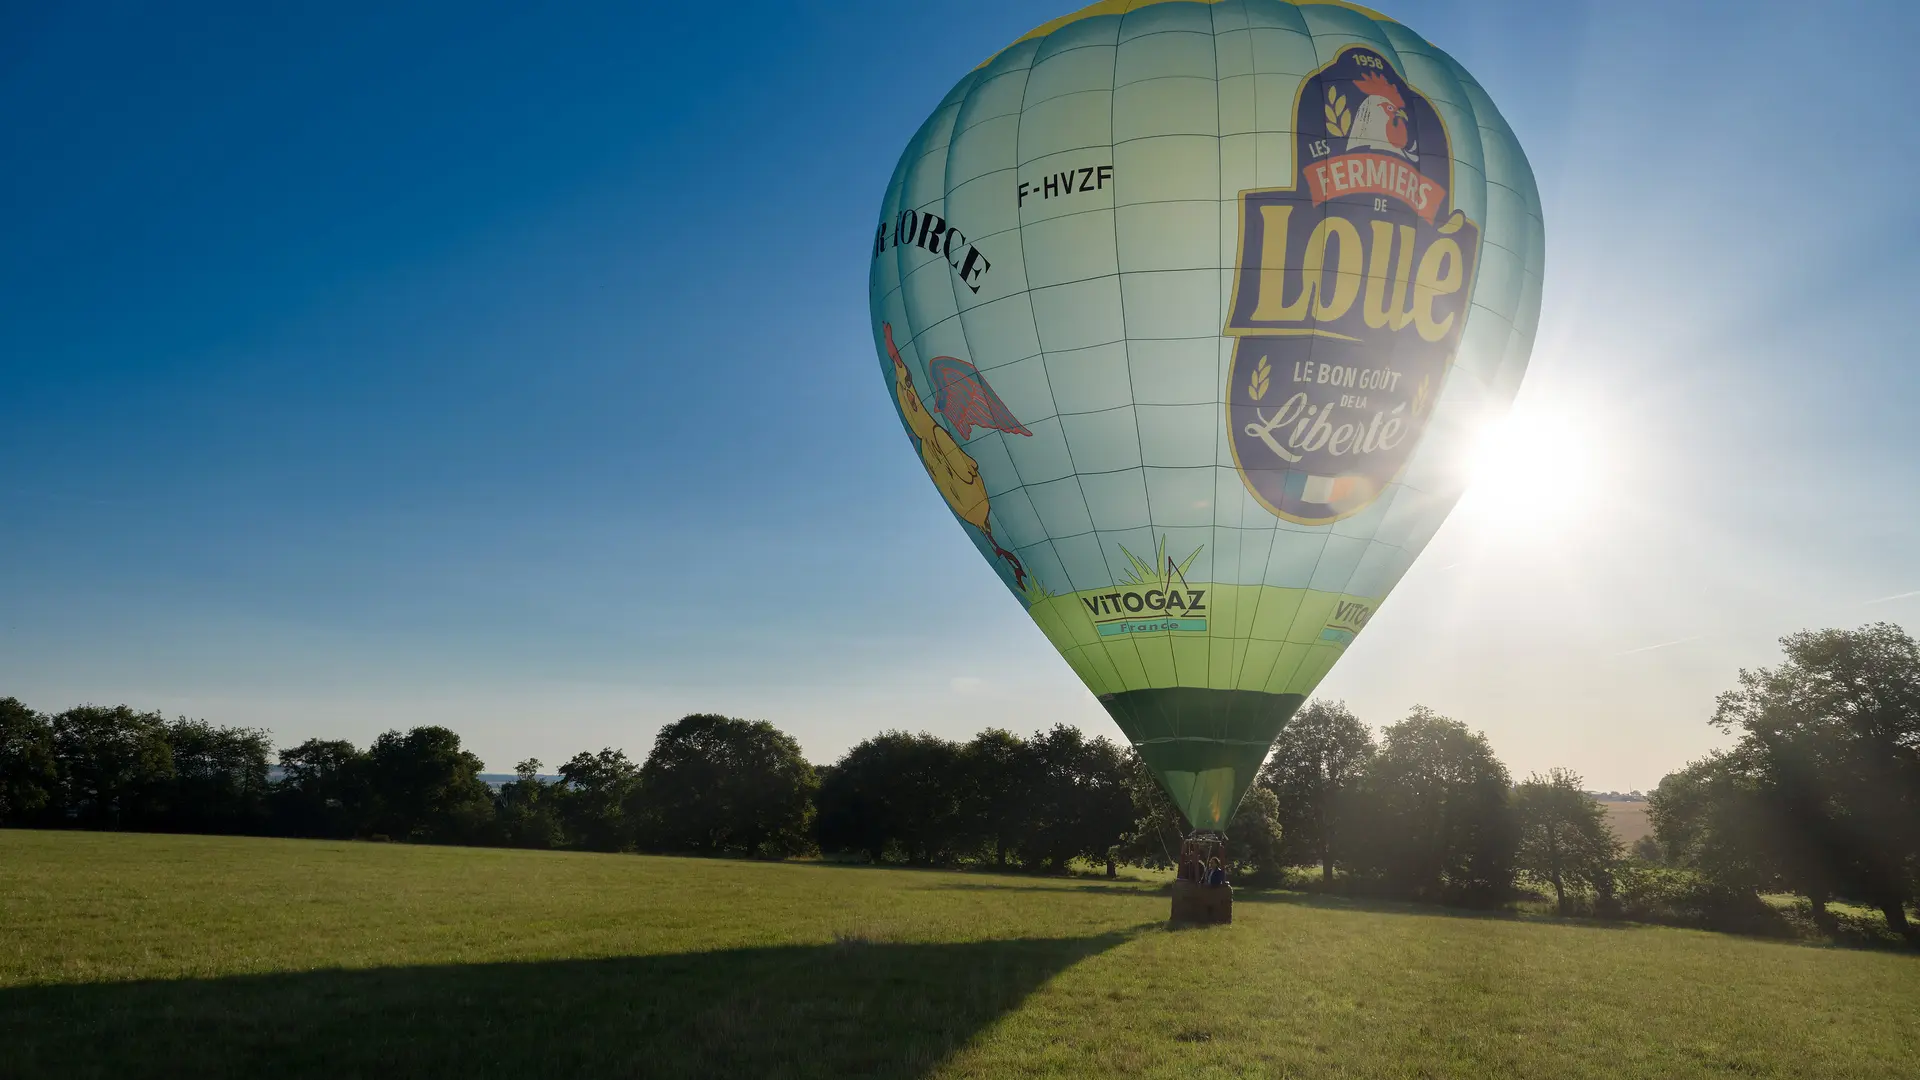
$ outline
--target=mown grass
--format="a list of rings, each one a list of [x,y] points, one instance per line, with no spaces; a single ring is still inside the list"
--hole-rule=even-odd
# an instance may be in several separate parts
[[[1168,931],[1158,882],[1039,879],[848,867],[247,839],[0,831],[0,1076],[846,1076],[1815,1077],[1914,1077],[1920,1068],[1920,955],[1798,945],[1699,932],[1454,913],[1287,893],[1243,893],[1233,927]]]

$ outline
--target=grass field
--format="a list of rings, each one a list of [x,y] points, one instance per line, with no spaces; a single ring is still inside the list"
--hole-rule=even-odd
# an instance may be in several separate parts
[[[1243,893],[1233,927],[1169,931],[1157,882],[1025,878],[832,866],[227,838],[0,831],[0,1076],[536,1077],[673,1076],[964,1077],[1913,1077],[1920,1073],[1920,955],[1822,948],[1689,931],[1458,914],[1283,893]]]

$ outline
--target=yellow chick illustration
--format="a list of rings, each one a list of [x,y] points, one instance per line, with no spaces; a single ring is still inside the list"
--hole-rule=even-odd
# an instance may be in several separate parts
[[[998,556],[1010,565],[1017,585],[1025,587],[1026,571],[1016,556],[999,545],[989,523],[990,500],[977,463],[925,407],[906,364],[894,342],[890,324],[883,324],[884,341],[894,368],[896,399],[928,473],[954,514],[983,533]],[[971,364],[955,357],[936,357],[927,365],[934,388],[935,406],[965,438],[976,425],[1009,433],[1030,436]]]

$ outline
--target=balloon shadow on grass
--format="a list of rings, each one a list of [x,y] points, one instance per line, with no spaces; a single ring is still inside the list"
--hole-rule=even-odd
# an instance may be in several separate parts
[[[1091,937],[942,944],[900,944],[847,939],[830,945],[773,947],[605,959],[381,968],[121,983],[20,987],[0,989],[0,1074],[9,1077],[382,1077],[716,1077],[923,1077],[1058,972],[1129,939],[1125,933]]]

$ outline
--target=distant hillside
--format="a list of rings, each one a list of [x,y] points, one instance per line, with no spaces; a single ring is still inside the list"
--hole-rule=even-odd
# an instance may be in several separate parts
[[[1648,803],[1643,799],[1635,801],[1618,801],[1600,800],[1607,814],[1609,824],[1622,843],[1630,846],[1642,837],[1651,835],[1652,827],[1647,815]]]

